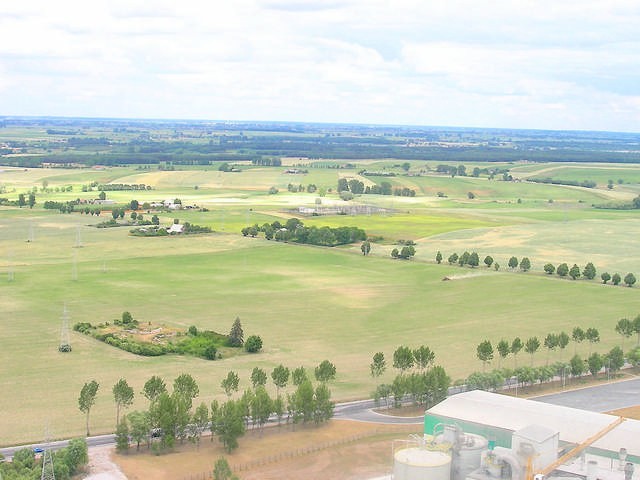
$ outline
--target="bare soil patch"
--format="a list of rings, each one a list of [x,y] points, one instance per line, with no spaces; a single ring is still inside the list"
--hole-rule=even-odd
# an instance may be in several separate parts
[[[638,405],[633,407],[629,407],[608,412],[613,415],[621,416],[626,418],[640,420],[640,405]]]
[[[352,480],[389,474],[392,468],[391,441],[396,438],[405,438],[421,428],[414,425],[380,425],[342,420],[332,420],[328,424],[317,427],[296,427],[296,432],[289,426],[267,428],[264,432],[250,431],[239,441],[240,447],[230,455],[226,453],[217,438],[204,438],[199,448],[191,444],[180,445],[170,454],[155,456],[145,449],[140,452],[114,456],[114,460],[130,480],[153,478],[157,480],[172,479],[193,479],[208,478],[215,461],[222,456],[226,458],[235,473],[244,480],[321,479]]]

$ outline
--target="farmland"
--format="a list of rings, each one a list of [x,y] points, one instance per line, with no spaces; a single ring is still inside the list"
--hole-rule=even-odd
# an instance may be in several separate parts
[[[135,388],[135,409],[146,404],[138,393],[150,375],[160,375],[169,383],[181,373],[191,373],[201,386],[198,401],[225,397],[219,383],[230,369],[240,373],[241,390],[249,386],[249,374],[256,365],[270,372],[277,364],[311,369],[326,358],[336,364],[338,375],[331,387],[335,400],[369,397],[377,382],[368,375],[372,354],[382,350],[389,360],[398,345],[429,345],[454,381],[482,367],[474,352],[480,340],[544,335],[580,326],[599,328],[602,340],[597,349],[604,352],[621,342],[613,327],[621,317],[634,318],[640,311],[640,289],[603,285],[597,280],[572,280],[543,274],[544,263],[594,263],[599,271],[640,274],[640,257],[636,240],[640,232],[638,210],[596,210],[591,205],[614,201],[630,201],[637,196],[640,167],[633,164],[570,165],[517,163],[509,166],[513,175],[536,175],[543,171],[570,180],[594,179],[597,188],[585,188],[437,174],[435,161],[410,160],[410,175],[404,175],[399,161],[370,159],[342,169],[323,167],[348,163],[343,160],[304,161],[307,173],[286,174],[287,166],[265,167],[243,160],[233,163],[239,171],[223,172],[215,166],[177,166],[172,170],[160,170],[154,165],[107,166],[99,169],[0,167],[0,196],[12,200],[37,188],[35,207],[0,206],[0,387],[0,411],[11,413],[0,418],[0,445],[41,439],[46,424],[57,438],[82,434],[85,421],[76,404],[83,383],[95,378],[101,386],[91,419],[93,433],[113,431],[115,411],[110,388],[122,376]],[[226,333],[236,317],[240,317],[246,335],[261,335],[265,347],[259,355],[242,354],[211,361],[187,356],[139,357],[72,331],[72,353],[58,353],[62,312],[65,305],[73,322],[111,322],[127,310],[139,321],[179,328],[195,327]],[[44,201],[94,200],[99,190],[82,191],[92,183],[151,184],[150,191],[107,191],[107,198],[123,206],[135,198],[140,204],[178,198],[195,209],[141,212],[148,218],[156,212],[163,226],[177,220],[213,228],[211,234],[154,238],[132,237],[127,227],[97,229],[94,225],[111,217],[108,210],[97,216],[42,209]],[[296,215],[308,226],[357,226],[376,238],[370,256],[362,256],[359,244],[330,248],[292,244],[242,236],[239,231],[245,226],[286,220]],[[417,196],[360,195],[345,203],[335,191],[339,175],[357,175],[364,165],[371,170],[387,169],[397,176],[366,179],[414,189]],[[437,250],[446,255],[467,250],[493,256],[503,267],[499,270],[435,264]],[[297,207],[313,208],[319,202],[324,206],[355,204],[381,208],[376,214],[299,217]],[[399,239],[416,241],[416,256],[410,261],[394,260],[388,255]],[[505,266],[510,256],[531,258],[531,272],[511,271]],[[315,184],[324,193],[291,192],[289,186]],[[25,139],[40,138],[31,130],[13,132]],[[538,353],[533,363],[545,363],[544,353]],[[609,177],[617,183],[612,190],[606,187]],[[588,345],[579,345],[578,353],[587,354]],[[381,381],[394,377],[391,367]],[[269,187],[277,187],[278,194],[268,194]],[[72,191],[55,190],[70,185]]]

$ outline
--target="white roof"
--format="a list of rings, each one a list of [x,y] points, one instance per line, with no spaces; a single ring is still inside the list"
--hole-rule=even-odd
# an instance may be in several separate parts
[[[618,417],[611,415],[555,405],[504,395],[475,390],[470,392],[461,393],[450,397],[427,411],[432,414],[494,427],[515,431],[531,425],[540,425],[558,432],[561,441],[573,443],[581,443],[614,422]],[[625,447],[631,455],[640,455],[640,421],[629,419],[592,445],[595,447],[612,451],[618,451],[620,447]]]
[[[184,225],[180,224],[172,224],[167,230],[168,233],[182,233],[184,228]]]

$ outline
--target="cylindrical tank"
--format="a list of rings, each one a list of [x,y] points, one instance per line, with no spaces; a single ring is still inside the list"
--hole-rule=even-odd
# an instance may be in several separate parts
[[[453,453],[453,471],[452,480],[465,480],[469,473],[479,468],[481,463],[482,452],[486,450],[488,445],[487,439],[483,436],[472,434],[465,434],[460,437],[459,442],[456,446]]]
[[[410,447],[396,451],[394,455],[394,463],[393,476],[394,480],[450,480],[451,457],[443,452],[432,451],[416,447]]]

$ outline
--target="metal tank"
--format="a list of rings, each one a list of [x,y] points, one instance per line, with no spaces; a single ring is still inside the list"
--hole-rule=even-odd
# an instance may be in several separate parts
[[[410,447],[396,451],[394,457],[393,480],[450,480],[451,457],[447,454],[442,452],[432,451],[417,447]]]
[[[482,458],[482,454],[488,447],[488,440],[484,437],[476,434],[466,433],[457,425],[443,424],[436,426],[441,428],[442,432],[436,435],[434,439],[436,444],[440,444],[449,445],[452,457],[451,480],[465,480],[468,474],[480,467]]]
[[[459,439],[453,450],[453,463],[451,480],[465,480],[468,474],[480,467],[481,463],[482,453],[487,449],[488,443],[487,439],[479,435],[465,433],[459,437]]]

